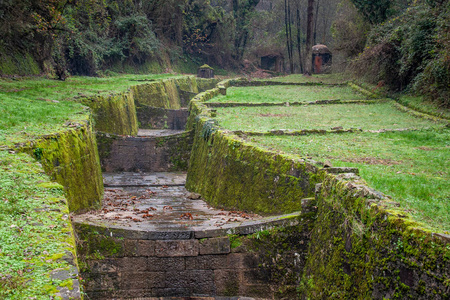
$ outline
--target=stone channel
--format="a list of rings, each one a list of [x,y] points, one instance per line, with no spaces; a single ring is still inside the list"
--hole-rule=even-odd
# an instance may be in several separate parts
[[[179,299],[253,299],[251,298],[197,298],[208,296],[229,294],[233,292],[248,293],[248,289],[259,289],[264,292],[268,287],[264,282],[264,275],[258,271],[258,255],[251,253],[243,253],[231,248],[230,235],[247,235],[277,226],[289,226],[297,224],[297,214],[265,218],[257,215],[211,208],[197,194],[187,192],[184,186],[186,173],[129,173],[103,174],[106,189],[104,203],[102,210],[74,216],[73,220],[80,233],[87,228],[108,239],[106,253],[115,247],[121,249],[86,259],[86,272],[81,276],[88,278],[86,292],[92,299],[109,299],[122,298],[149,297],[178,296],[191,297]]]
[[[265,299],[270,293],[267,276],[259,267],[261,263],[258,254],[233,245],[233,237],[249,235],[277,227],[294,226],[298,224],[299,213],[273,217],[265,217],[240,211],[231,211],[211,207],[202,199],[200,194],[188,192],[185,188],[186,172],[136,172],[116,172],[131,162],[126,157],[131,157],[136,151],[154,147],[156,138],[177,136],[182,132],[169,130],[141,130],[136,138],[122,137],[117,145],[113,145],[113,150],[124,154],[121,161],[117,162],[112,169],[116,171],[103,173],[105,192],[102,209],[73,216],[73,221],[80,241],[86,244],[79,243],[79,259],[81,266],[81,275],[85,280],[85,290],[90,299],[200,299],[204,300],[217,299]],[[154,152],[153,156],[145,156],[147,161],[138,163],[145,170],[155,170],[154,165],[168,165],[167,161]],[[236,295],[251,295],[257,298],[236,297]],[[157,170],[165,169],[159,166]]]

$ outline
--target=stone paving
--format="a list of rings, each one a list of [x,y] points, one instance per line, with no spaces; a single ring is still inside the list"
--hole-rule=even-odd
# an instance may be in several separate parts
[[[229,234],[249,234],[281,225],[288,225],[297,222],[296,217],[299,213],[273,217],[265,217],[240,211],[229,211],[210,207],[206,202],[201,199],[201,195],[188,192],[185,188],[186,173],[178,172],[168,173],[104,173],[105,193],[102,209],[75,216],[71,219],[76,223],[85,223],[102,228],[107,228],[118,237],[140,239],[181,239],[217,237]]]
[[[154,129],[156,130],[150,129],[139,129],[137,136],[140,137],[159,137],[175,135],[185,132],[184,130],[179,130],[159,129]]]
[[[150,231],[199,230],[221,228],[226,225],[230,227],[240,225],[246,221],[262,220],[262,216],[235,211],[227,211],[211,208],[207,203],[200,199],[200,195],[188,192],[184,187],[186,173],[115,173],[117,174],[104,174],[105,194],[102,210],[90,212],[82,215],[74,216],[74,220],[78,222],[86,222],[105,225],[109,227],[124,227],[130,229]]]

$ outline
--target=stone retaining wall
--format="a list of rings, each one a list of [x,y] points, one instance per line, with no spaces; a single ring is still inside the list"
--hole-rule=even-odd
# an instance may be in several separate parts
[[[268,221],[228,231],[236,233],[226,235],[225,231],[191,232],[188,236],[175,233],[150,233],[146,235],[142,232],[122,231],[103,229],[85,224],[77,224],[76,229],[81,241],[78,246],[87,295],[94,299],[188,296],[231,296],[244,295],[261,299],[272,299],[277,292],[281,281],[285,288],[289,285],[289,294],[294,296],[299,276],[279,278],[277,267],[283,265],[284,270],[291,269],[293,274],[304,265],[304,246],[308,244],[307,230],[311,215],[290,215],[283,219]],[[280,264],[275,266],[267,251],[275,251]]]
[[[22,151],[29,153],[37,159],[43,166],[45,170],[53,179],[64,187],[65,194],[68,201],[70,212],[77,213],[100,207],[103,196],[103,180],[100,167],[97,145],[91,122],[87,120],[81,123],[69,124],[68,130],[52,135],[48,135],[30,142],[22,148]]]
[[[162,129],[181,130],[185,129],[189,113],[187,109],[183,108],[176,110],[160,108],[150,107],[146,107],[146,109],[139,109],[137,112],[137,116],[140,121],[140,129]]]
[[[193,140],[192,132],[187,132],[174,135],[155,137],[137,137],[121,136],[99,133],[97,134],[97,138],[99,150],[100,160],[103,171],[108,172],[156,172],[179,171],[187,171]]]

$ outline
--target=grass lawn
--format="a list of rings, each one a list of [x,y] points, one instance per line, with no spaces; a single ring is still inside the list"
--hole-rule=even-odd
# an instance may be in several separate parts
[[[414,219],[424,223],[427,227],[435,228],[441,231],[450,231],[450,130],[445,128],[440,130],[427,130],[403,132],[369,133],[357,133],[299,136],[273,136],[251,137],[251,141],[256,144],[270,149],[294,154],[320,161],[328,160],[335,166],[352,166],[360,168],[360,175],[368,182],[371,187],[391,196],[413,215]]]
[[[367,99],[365,96],[357,92],[348,86],[293,86],[273,86],[251,87],[232,87],[227,90],[227,95],[225,96],[220,95],[209,101],[214,102],[236,102],[240,103],[245,102],[270,103],[277,102],[308,102],[320,100],[356,100]]]
[[[422,128],[436,126],[437,123],[423,119],[417,118],[396,109],[391,102],[386,103],[368,104],[346,104],[324,105],[293,106],[287,107],[239,107],[217,108],[217,119],[221,127],[230,130],[257,131],[265,131],[277,129],[288,129],[292,130],[311,129],[322,129],[329,130],[334,127],[353,128],[360,128],[364,130],[396,129],[409,128]]]
[[[85,113],[81,104],[72,101],[74,97],[87,96],[106,93],[126,91],[130,86],[144,83],[147,80],[156,80],[174,76],[169,74],[150,74],[148,75],[124,75],[104,78],[88,77],[71,77],[64,81],[60,81],[43,78],[14,79],[0,79],[0,145],[11,146],[16,143],[23,142],[42,135],[57,132],[69,121],[78,121],[86,117],[87,113]]]

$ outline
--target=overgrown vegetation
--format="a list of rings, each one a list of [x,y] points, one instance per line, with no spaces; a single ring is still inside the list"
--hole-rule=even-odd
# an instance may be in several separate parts
[[[364,51],[353,63],[353,68],[359,76],[363,76],[366,80],[388,86],[392,91],[407,91],[426,96],[426,98],[447,109],[450,107],[450,96],[449,92],[450,80],[450,58],[448,54],[450,47],[450,5],[448,1],[434,0],[420,0],[408,2],[399,1],[387,1],[383,12],[373,11],[378,15],[374,17],[364,14],[371,8],[359,7],[367,19],[374,24],[368,36],[367,46]],[[396,12],[387,14],[389,9]],[[368,1],[354,1],[355,3]]]

